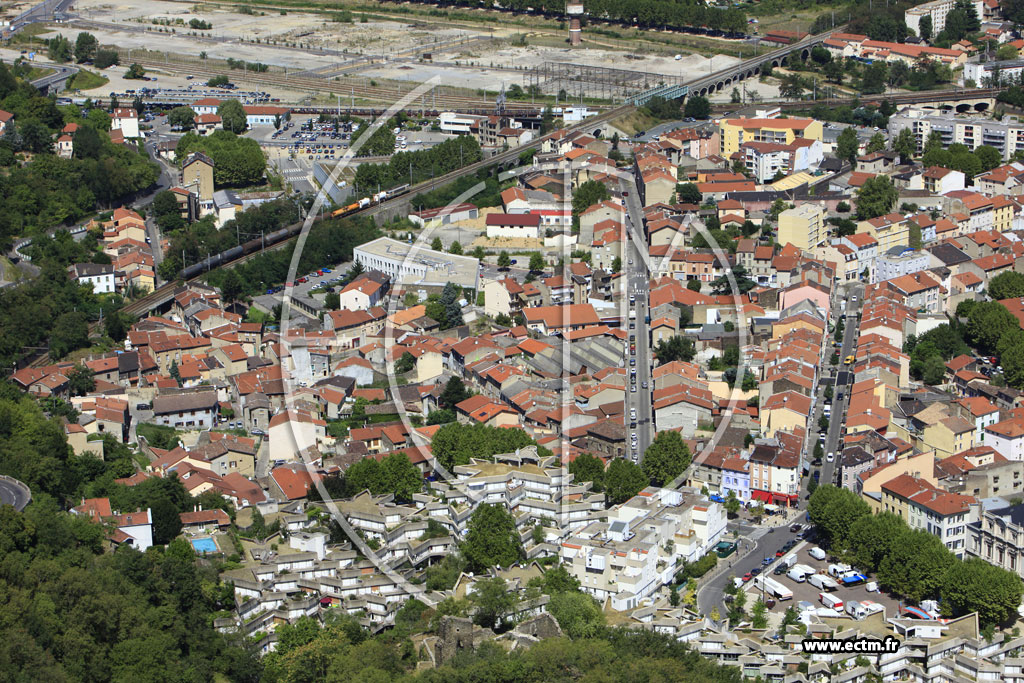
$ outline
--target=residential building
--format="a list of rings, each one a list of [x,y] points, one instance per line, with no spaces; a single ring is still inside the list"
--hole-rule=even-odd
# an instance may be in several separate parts
[[[876,268],[871,281],[875,283],[928,269],[931,264],[931,256],[928,252],[915,250],[907,246],[893,246],[883,254],[875,259]]]
[[[721,155],[727,158],[739,151],[742,145],[748,142],[764,142],[785,145],[789,145],[799,138],[821,142],[823,138],[823,124],[813,119],[797,118],[742,118],[738,119],[723,119],[718,123],[721,142]]]
[[[214,161],[201,152],[193,152],[187,156],[182,166],[180,186],[195,193],[198,197],[201,210],[208,212],[213,210],[214,180]]]
[[[921,36],[921,18],[930,17],[932,26],[931,37],[937,36],[945,29],[946,17],[956,4],[956,0],[935,0],[908,9],[905,13],[905,22],[908,28],[912,29],[915,35]],[[984,16],[984,5],[983,0],[972,0],[971,4],[973,5],[979,20]]]
[[[980,558],[994,565],[1015,573],[1024,578],[1024,504],[1013,505],[995,505],[987,508],[980,514],[980,518],[968,524],[967,556]]]
[[[189,430],[193,429],[198,430],[208,429],[216,425],[216,420],[219,404],[216,391],[183,391],[179,393],[162,393],[154,398],[152,405],[154,416],[154,421],[158,424]]]
[[[820,205],[811,203],[806,203],[794,208],[785,210],[779,214],[778,223],[778,242],[782,245],[791,244],[803,251],[809,251],[826,241],[828,234],[828,229],[825,223],[825,213]]]
[[[979,520],[980,507],[975,497],[948,492],[936,487],[925,480],[908,474],[903,474],[881,485],[881,510],[901,517],[911,529],[921,529],[939,537],[947,548],[959,558],[963,558],[967,549],[968,525]]]
[[[491,213],[486,216],[486,233],[488,238],[521,238],[536,239],[541,237],[540,225],[541,221],[541,215],[534,213],[515,213],[509,214]]]
[[[140,137],[138,117],[138,112],[133,108],[117,108],[111,115],[111,131],[120,130],[124,138],[136,138]]]
[[[68,272],[71,279],[80,283],[91,285],[94,293],[114,293],[116,289],[115,278],[116,274],[113,264],[78,263],[68,267]]]
[[[898,213],[891,213],[886,215],[862,221],[857,224],[857,234],[866,234],[873,238],[877,243],[879,253],[883,253],[893,247],[910,245],[911,220]]]
[[[935,111],[908,107],[890,117],[888,125],[889,138],[894,138],[904,129],[910,129],[914,135],[920,150],[933,131],[940,134],[943,147],[947,148],[952,144],[963,144],[971,150],[983,145],[992,146],[1000,152],[1005,160],[1009,160],[1018,150],[1024,150],[1024,124],[1015,118],[1007,116],[1000,121],[987,118],[964,117],[953,113],[935,113]]]

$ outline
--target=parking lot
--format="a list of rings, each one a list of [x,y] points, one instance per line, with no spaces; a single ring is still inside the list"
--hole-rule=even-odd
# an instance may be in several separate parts
[[[823,591],[806,581],[799,583],[788,577],[785,573],[777,576],[773,573],[782,558],[773,557],[770,565],[766,566],[762,565],[762,572],[774,579],[793,592],[792,600],[777,601],[773,611],[783,612],[791,606],[798,610],[801,602],[811,603],[815,608],[823,607],[818,597]],[[831,593],[843,601],[844,605],[849,602],[867,600],[884,605],[886,618],[896,616],[900,603],[883,592],[868,592],[867,586],[874,578],[866,574],[868,582],[856,586],[846,587],[842,585]],[[835,559],[827,556],[824,560],[817,560],[809,555],[809,551],[816,546],[812,542],[802,541],[783,556],[796,555],[797,559],[796,563],[808,566],[820,573],[826,573],[830,564],[838,563]],[[747,611],[760,596],[761,591],[752,580],[743,585],[748,592]]]

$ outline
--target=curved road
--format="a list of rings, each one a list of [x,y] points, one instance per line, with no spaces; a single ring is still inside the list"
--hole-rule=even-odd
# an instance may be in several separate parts
[[[23,510],[31,500],[31,496],[27,486],[13,479],[4,477],[0,479],[0,505],[11,505],[19,512]]]

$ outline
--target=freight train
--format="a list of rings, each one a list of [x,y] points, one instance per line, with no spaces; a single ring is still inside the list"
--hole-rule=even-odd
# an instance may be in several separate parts
[[[295,236],[301,231],[303,223],[299,222],[258,238],[253,239],[207,258],[183,269],[181,273],[182,278],[188,280],[208,271],[230,263],[243,256],[284,241]],[[389,190],[385,190],[334,211],[332,217],[346,216],[358,211],[384,202],[409,191],[410,186],[406,184]]]
[[[387,200],[408,192],[410,186],[406,184],[391,189],[381,191],[369,197],[364,197],[355,202],[342,207],[332,212],[332,217],[339,217],[346,216],[356,211],[380,204]]]

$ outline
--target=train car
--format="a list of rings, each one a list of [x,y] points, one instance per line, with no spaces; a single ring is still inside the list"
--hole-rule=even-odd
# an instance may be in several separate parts
[[[227,263],[242,255],[244,251],[242,245],[238,245],[219,254],[221,264],[222,263]]]

